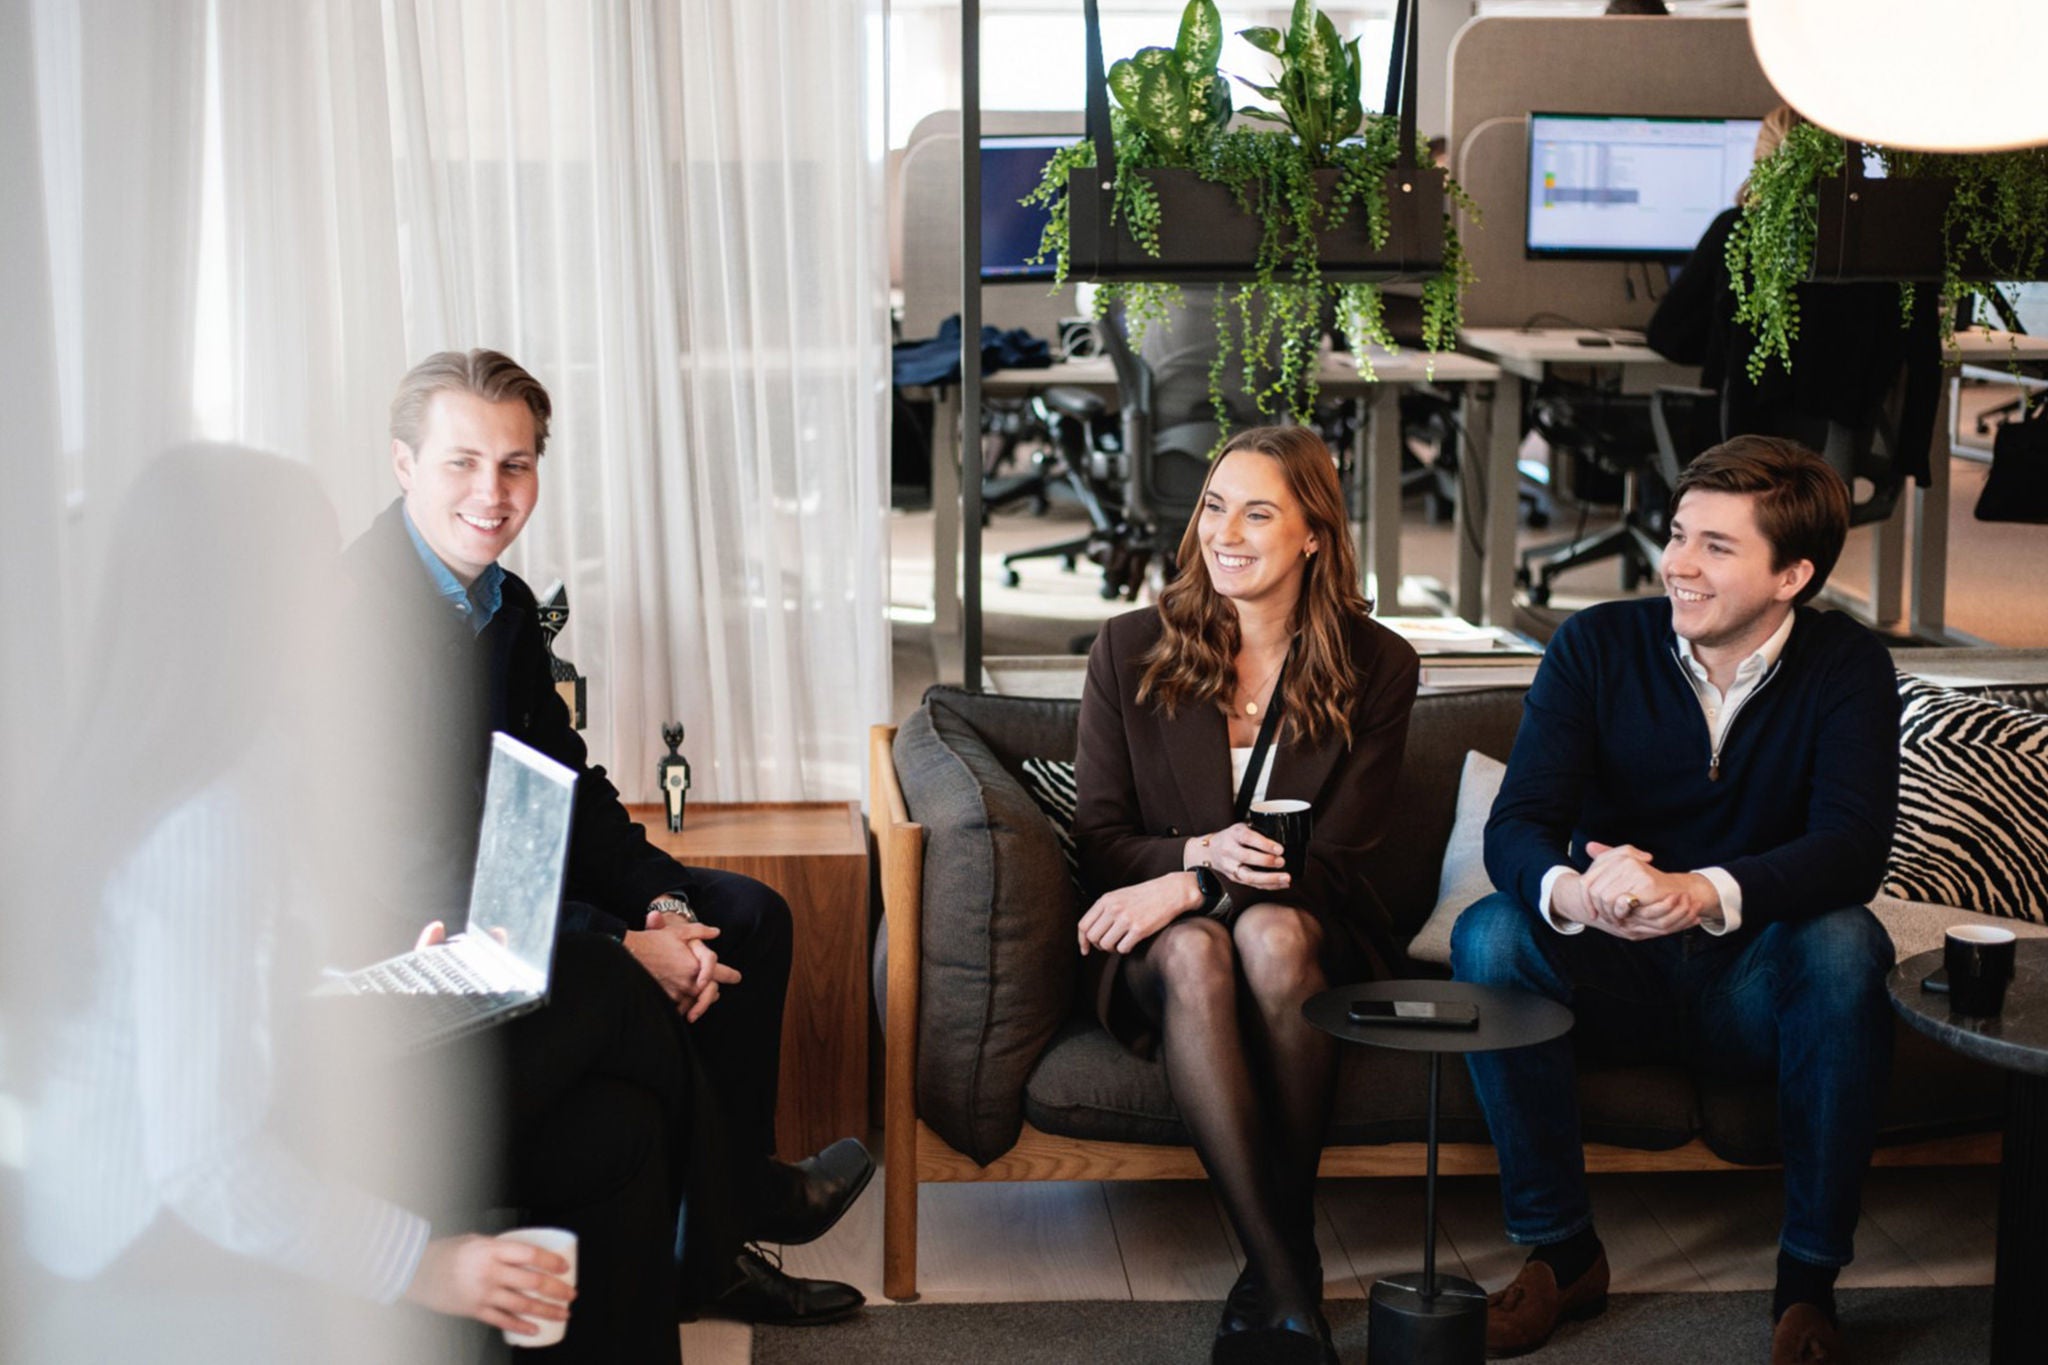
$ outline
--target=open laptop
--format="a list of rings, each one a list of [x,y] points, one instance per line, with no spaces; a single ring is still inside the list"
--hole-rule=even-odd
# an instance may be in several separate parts
[[[441,944],[414,950],[346,974],[317,988],[317,996],[400,997],[404,1003],[390,1010],[388,1043],[406,1052],[436,1045],[538,1008],[548,999],[553,949],[565,868],[576,773],[503,733],[495,733],[466,924],[462,931]]]

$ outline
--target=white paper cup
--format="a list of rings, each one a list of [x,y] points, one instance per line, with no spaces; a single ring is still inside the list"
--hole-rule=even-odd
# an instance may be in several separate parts
[[[527,1227],[514,1229],[498,1234],[505,1239],[525,1243],[558,1255],[568,1262],[568,1270],[558,1277],[573,1287],[577,1282],[577,1235],[566,1229],[547,1227]],[[507,1330],[501,1333],[511,1346],[534,1348],[552,1346],[563,1340],[566,1330],[567,1322],[542,1319],[524,1318],[539,1329],[537,1333],[522,1334]]]

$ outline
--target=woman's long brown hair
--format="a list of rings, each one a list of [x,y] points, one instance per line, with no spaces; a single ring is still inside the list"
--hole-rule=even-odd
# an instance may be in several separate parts
[[[1296,644],[1284,683],[1283,740],[1316,743],[1332,733],[1351,743],[1350,711],[1357,680],[1347,642],[1353,620],[1368,616],[1372,608],[1360,590],[1357,562],[1333,457],[1324,442],[1308,427],[1277,426],[1246,429],[1231,438],[1213,462],[1203,487],[1202,499],[1225,455],[1251,451],[1276,461],[1319,546],[1303,563],[1301,588],[1292,623]],[[1227,705],[1235,683],[1234,660],[1242,642],[1236,608],[1214,589],[1201,553],[1199,509],[1183,534],[1177,556],[1178,574],[1160,595],[1159,610],[1165,634],[1140,660],[1145,667],[1136,696],[1140,702],[1154,700],[1170,718],[1182,704]]]

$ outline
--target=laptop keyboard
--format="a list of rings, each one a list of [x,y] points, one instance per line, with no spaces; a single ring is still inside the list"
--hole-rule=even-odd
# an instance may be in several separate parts
[[[503,992],[456,953],[419,951],[359,970],[347,978],[351,989],[357,994],[456,997],[503,996]]]

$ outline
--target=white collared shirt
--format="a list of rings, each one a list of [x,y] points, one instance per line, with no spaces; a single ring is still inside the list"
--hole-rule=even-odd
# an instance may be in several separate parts
[[[1712,753],[1717,761],[1731,720],[1770,672],[1782,654],[1796,615],[1789,612],[1777,630],[1755,652],[1739,663],[1732,683],[1725,695],[1711,681],[1707,667],[1697,656],[1689,639],[1677,637],[1677,654],[1700,702],[1709,733]],[[1720,902],[1718,919],[1701,919],[1701,927],[1711,935],[1723,935],[1741,927],[1742,893],[1739,883],[1722,867],[1713,866],[1695,870],[1715,887]],[[1567,935],[1583,931],[1588,926],[1554,916],[1551,907],[1553,889],[1557,879],[1572,868],[1562,863],[1546,872],[1540,887],[1539,914],[1554,930]]]

